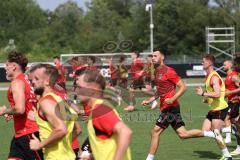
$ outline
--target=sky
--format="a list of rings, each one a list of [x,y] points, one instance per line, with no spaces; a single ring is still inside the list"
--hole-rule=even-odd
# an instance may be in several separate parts
[[[36,0],[42,9],[47,10],[53,11],[56,8],[61,4],[62,4],[68,1],[69,0]],[[85,2],[89,2],[92,0],[70,0],[73,1],[77,2],[78,6],[84,9],[85,11],[86,9],[86,8],[84,4]],[[210,0],[210,5],[214,5],[216,4],[212,1],[214,0]]]
[[[59,5],[64,3],[68,1],[69,0],[36,0],[40,7],[45,10],[49,10],[52,11],[58,7]],[[84,4],[85,2],[89,2],[91,0],[70,0],[73,1],[77,2],[78,5],[85,10],[86,9]]]

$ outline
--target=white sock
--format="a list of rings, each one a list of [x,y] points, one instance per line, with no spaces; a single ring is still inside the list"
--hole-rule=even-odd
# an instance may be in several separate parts
[[[154,160],[154,155],[150,154],[149,153],[146,160]]]
[[[223,128],[222,127],[222,132],[225,133],[231,133],[231,126]]]
[[[156,105],[157,103],[156,99],[155,101],[154,99],[153,104]]]
[[[223,149],[222,148],[222,152],[224,156],[225,157],[231,157],[231,156],[227,148]]]
[[[240,151],[240,144],[239,146],[238,144],[236,149]]]
[[[155,99],[152,103],[151,107],[152,109],[156,108],[156,107],[158,104],[156,100]]]
[[[211,131],[203,131],[203,133],[204,137],[208,137],[215,138],[215,134]]]
[[[231,140],[231,133],[226,133],[226,139]]]

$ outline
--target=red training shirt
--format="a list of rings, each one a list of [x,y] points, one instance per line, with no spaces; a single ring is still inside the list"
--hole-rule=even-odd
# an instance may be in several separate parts
[[[93,125],[97,137],[102,139],[106,139],[112,136],[113,132],[113,130],[115,126],[120,120],[120,119],[116,114],[112,108],[107,106],[108,105],[102,104],[98,104],[98,106],[97,104],[92,112],[93,124]]]
[[[134,60],[131,66],[131,69],[130,69],[133,79],[139,79],[141,77],[140,72],[143,70],[144,66],[141,60],[142,59],[136,58],[138,59]]]
[[[155,83],[157,87],[157,92],[160,97],[160,109],[162,110],[167,108],[171,106],[179,107],[179,104],[177,100],[175,100],[172,104],[168,104],[164,102],[166,98],[170,98],[174,96],[176,93],[176,86],[177,84],[181,79],[177,74],[174,69],[165,65],[163,65],[155,70]]]
[[[59,63],[57,64],[56,65],[56,69],[61,72],[60,73],[59,77],[57,81],[57,83],[62,83],[66,82],[65,72],[65,68]]]
[[[236,76],[238,76],[238,72],[232,71],[231,73],[227,74],[225,81],[225,85],[227,90],[232,91],[230,90],[234,90],[238,88],[238,86],[236,86],[234,80],[233,82],[233,77]],[[237,94],[236,94],[230,94],[226,96],[228,99],[228,101],[233,101],[231,100],[237,96]]]
[[[16,79],[23,81],[25,86],[25,92],[24,90],[25,98],[25,110],[24,114],[20,115],[13,115],[14,125],[15,132],[15,136],[16,138],[19,137],[39,131],[37,123],[34,121],[32,121],[27,118],[28,112],[32,110],[33,107],[37,108],[36,107],[36,102],[33,102],[34,99],[36,99],[36,94],[35,96],[34,91],[30,84],[30,82],[28,79],[27,75],[26,75],[22,73],[18,75]],[[11,84],[10,85],[7,95],[10,105],[13,109],[15,107],[15,103],[13,97],[12,91]]]

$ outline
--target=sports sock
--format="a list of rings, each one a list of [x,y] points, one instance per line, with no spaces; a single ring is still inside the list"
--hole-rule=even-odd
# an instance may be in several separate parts
[[[231,133],[231,126],[223,128],[222,127],[222,132],[225,133]]]
[[[215,133],[214,135],[213,131],[203,131],[203,133],[204,137],[208,137],[215,138]]]
[[[231,156],[227,148],[223,148],[225,149],[222,149],[222,154],[223,152],[224,157],[231,157]]]
[[[240,151],[240,144],[239,146],[238,144],[236,149],[239,151]]]
[[[154,155],[150,154],[149,153],[146,160],[154,160]]]
[[[226,136],[226,140],[231,141],[231,133],[228,133],[227,131]]]

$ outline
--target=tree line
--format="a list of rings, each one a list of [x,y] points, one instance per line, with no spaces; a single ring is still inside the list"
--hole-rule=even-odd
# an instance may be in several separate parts
[[[69,1],[58,6],[54,11],[50,11],[41,9],[35,0],[1,0],[0,5],[0,58],[2,62],[5,59],[6,53],[13,49],[26,53],[31,60],[47,60],[51,57],[58,54],[81,53],[130,52],[133,50],[144,51],[149,51],[150,47],[149,36],[150,32],[149,25],[150,20],[149,13],[145,11],[145,6],[148,1],[140,0],[93,0],[86,4],[86,12],[73,1]],[[153,4],[154,36],[154,47],[162,48],[167,54],[178,55],[191,55],[202,54],[205,50],[205,27],[235,27],[236,31],[236,49],[239,50],[240,12],[240,0],[210,0],[181,0],[156,0]]]

